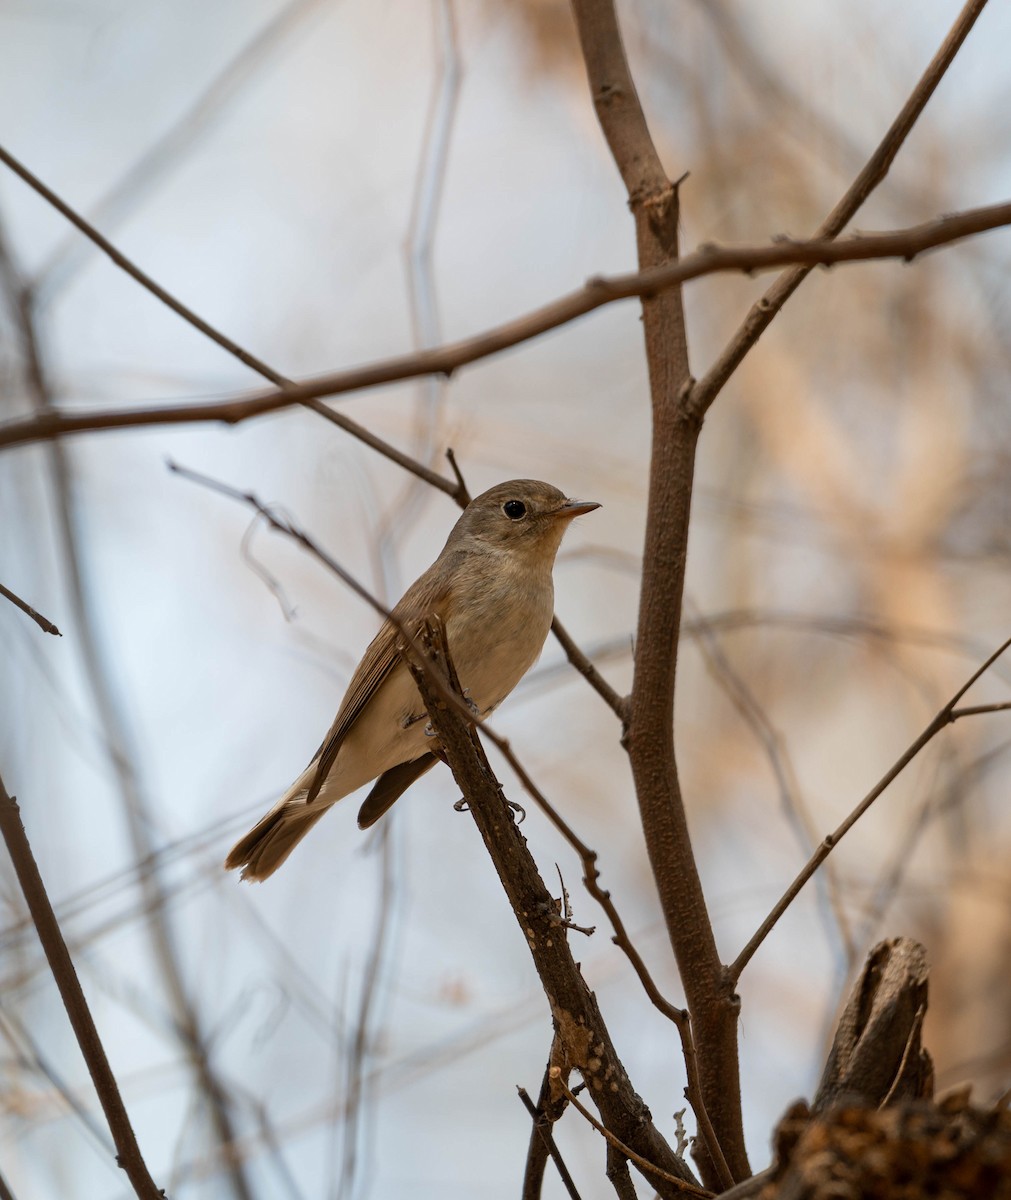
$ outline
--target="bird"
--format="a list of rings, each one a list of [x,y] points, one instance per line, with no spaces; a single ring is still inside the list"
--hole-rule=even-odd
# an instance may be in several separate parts
[[[226,869],[242,868],[240,878],[255,883],[271,876],[330,807],[371,781],[375,781],[358,814],[358,826],[371,827],[415,781],[437,762],[425,707],[403,652],[403,631],[415,638],[429,617],[443,621],[446,640],[468,703],[479,717],[487,716],[503,701],[539,656],[553,620],[553,564],[570,520],[600,507],[599,503],[568,498],[558,488],[538,480],[520,479],[498,484],[469,501],[436,560],[405,593],[366,650],[351,679],[333,725],[307,767],[259,822],[232,848],[225,861]]]

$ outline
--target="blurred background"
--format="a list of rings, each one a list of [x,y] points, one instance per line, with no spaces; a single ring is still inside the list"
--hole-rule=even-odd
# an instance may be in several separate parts
[[[208,425],[93,434],[0,455],[0,580],[56,622],[65,636],[49,639],[10,605],[0,604],[0,769],[23,817],[154,1177],[175,1198],[515,1197],[530,1127],[515,1085],[536,1094],[551,1040],[546,1004],[496,880],[446,769],[432,771],[369,836],[356,830],[357,800],[338,807],[268,884],[248,888],[220,869],[226,850],[311,758],[377,621],[371,610],[298,548],[252,524],[249,510],[168,473],[167,457],[278,504],[381,598],[392,602],[436,554],[458,513],[452,502],[309,411],[293,410],[231,428]],[[562,0],[450,3],[445,0],[175,0],[9,0],[0,11],[2,142],[163,285],[278,371],[298,377],[473,334],[578,286],[588,274],[634,268],[632,222],[587,96],[571,15]],[[905,266],[888,263],[816,272],[746,361],[708,416],[698,468],[676,725],[682,780],[722,954],[733,958],[821,837],[844,817],[1011,628],[1009,235],[1002,231]],[[926,1035],[941,1089],[972,1081],[981,1101],[1007,1086],[1011,1055],[1011,717],[964,720],[938,738],[878,802],[764,944],[742,979],[741,1071],[752,1165],[766,1165],[770,1130],[790,1099],[814,1091],[837,1010],[868,946],[886,934],[922,938],[933,965]],[[639,1],[621,6],[627,46],[648,118],[670,176],[682,175],[684,245],[810,234],[868,157],[956,16],[956,3]],[[339,409],[442,472],[451,445],[473,492],[510,477],[535,476],[604,505],[570,532],[556,570],[557,613],[617,688],[628,689],[651,428],[637,305],[628,302],[443,380],[411,382],[338,399]],[[0,420],[48,406],[112,407],[236,395],[261,382],[138,287],[7,171],[0,171]],[[0,878],[0,1164],[18,1199],[125,1197],[100,1111],[4,852]],[[600,856],[602,875],[658,982],[680,1002],[614,717],[550,641],[539,665],[494,718],[538,783]],[[856,227],[888,229],[1007,197],[1011,180],[1011,11],[990,5]],[[599,929],[575,947],[633,1080],[670,1139],[685,1080],[677,1035],[651,1007],[579,882],[579,862],[532,808],[524,830],[551,887],[562,873],[579,922]],[[686,293],[693,371],[701,375],[770,278],[710,277]],[[585,1198],[608,1196],[600,1137],[569,1112],[555,1133]],[[976,685],[973,701],[1008,699],[1011,660]],[[507,794],[524,799],[504,763]]]

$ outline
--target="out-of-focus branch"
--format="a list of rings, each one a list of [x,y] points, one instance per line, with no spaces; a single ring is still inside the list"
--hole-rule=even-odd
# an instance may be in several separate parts
[[[217,401],[139,408],[62,412],[0,424],[0,447],[29,443],[73,433],[118,428],[213,421],[235,424],[326,396],[335,396],[430,374],[451,374],[460,368],[526,342],[608,304],[637,297],[653,302],[688,281],[721,272],[753,273],[800,262],[809,267],[894,258],[909,261],[928,250],[1011,224],[1011,201],[945,216],[905,229],[857,235],[838,242],[825,237],[807,241],[785,238],[767,246],[722,247],[711,244],[677,261],[649,265],[634,273],[590,278],[583,287],[528,313],[463,340],[314,377],[272,391]],[[172,298],[164,301],[177,313],[265,378],[281,382],[283,378]],[[409,465],[384,448],[380,451],[452,496],[455,486],[437,475],[431,480],[422,464]],[[361,427],[329,409],[324,415],[358,437]],[[148,278],[134,268],[128,272],[146,287]],[[151,280],[155,296],[169,295]],[[0,162],[11,158],[0,146]],[[376,450],[382,440],[371,434]],[[125,259],[116,250],[114,262]]]
[[[33,608],[12,591],[0,583],[0,594],[21,610],[33,620],[43,632],[58,636],[63,636],[57,626]]]
[[[79,1045],[110,1128],[117,1153],[117,1163],[126,1173],[139,1200],[159,1200],[163,1194],[151,1177],[143,1158],[113,1073],[50,902],[27,837],[16,800],[8,794],[0,778],[0,829],[14,865],[16,874]]]
[[[141,154],[93,205],[89,214],[92,222],[108,229],[122,223],[165,176],[192,148],[199,135],[209,129],[245,84],[257,80],[271,57],[276,57],[309,13],[324,7],[322,0],[290,0],[268,19],[195,97],[174,123],[147,145]],[[56,291],[67,286],[74,273],[87,259],[87,247],[71,236],[66,242],[59,245],[31,279],[32,292],[42,304],[48,302]]]
[[[456,707],[447,705],[432,685],[429,671],[411,662],[411,668],[443,750],[499,876],[550,1003],[559,1055],[559,1078],[566,1069],[579,1070],[587,1084],[587,1092],[600,1111],[605,1127],[653,1169],[647,1178],[663,1197],[676,1197],[685,1186],[695,1187],[691,1171],[659,1134],[641,1098],[635,1092],[614,1047],[593,993],[587,986],[575,962],[556,905],[539,874],[472,726],[463,718]],[[456,695],[460,694],[444,640],[442,624],[428,627],[422,638],[432,666]]]
[[[870,194],[885,177],[898,152],[953,60],[986,4],[986,0],[968,0],[945,39],[874,152],[849,188],[819,228],[815,239],[831,241],[843,230]],[[701,419],[727,381],[790,297],[808,275],[814,263],[806,263],[785,271],[756,303],[717,360],[705,375],[692,385],[688,403],[691,412]]]
[[[832,833],[828,834],[729,968],[728,973],[735,984],[757,950],[789,906],[834,848],[894,780],[940,731],[961,718],[1011,710],[1011,701],[983,705],[958,707],[959,702],[969,689],[1011,645],[1010,637],[981,665],[940,711],[881,779]]]
[[[184,320],[239,361],[286,393],[293,385],[289,379],[218,330],[158,283],[118,249],[84,218],[0,145],[0,160],[68,220],[133,279]],[[454,485],[425,466],[397,449],[349,418],[330,409],[313,396],[305,396],[298,401],[433,486],[451,495],[457,494]]]
[[[55,527],[75,619],[76,643],[97,713],[107,740],[110,768],[116,780],[125,822],[136,859],[143,860],[151,854],[151,819],[131,740],[129,721],[121,704],[101,643],[100,626],[82,541],[79,509],[74,496],[72,463],[69,447],[59,440],[45,444],[44,454],[55,502]],[[152,948],[173,1013],[175,1027],[188,1058],[200,1094],[208,1106],[211,1126],[221,1147],[231,1146],[235,1136],[229,1092],[213,1067],[208,1043],[197,1010],[184,981],[174,935],[167,912],[167,895],[158,869],[140,875],[139,886],[150,925]],[[26,390],[38,414],[43,415],[54,410],[55,395],[45,362],[33,293],[23,282],[0,227],[0,280],[10,299],[23,352]],[[223,1165],[236,1200],[251,1200],[251,1192],[242,1164],[224,1155]]]

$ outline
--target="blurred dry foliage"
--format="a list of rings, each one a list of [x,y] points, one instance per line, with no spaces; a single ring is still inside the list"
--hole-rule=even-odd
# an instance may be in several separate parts
[[[0,753],[155,1176],[174,1197],[514,1195],[529,1124],[512,1086],[536,1089],[547,1051],[538,991],[447,773],[434,771],[367,840],[340,811],[264,889],[241,889],[218,866],[229,843],[313,752],[372,627],[372,615],[285,543],[243,533],[249,516],[167,478],[167,454],[279,501],[383,598],[393,598],[434,555],[456,514],[437,494],[305,411],[244,426],[95,436],[0,457],[1,578],[63,629],[61,644],[0,605]],[[346,4],[122,6],[93,0],[79,6],[13,6],[0,16],[11,148],[200,313],[293,377],[467,334],[533,306],[600,270],[632,269],[631,229],[586,94],[570,12],[561,0],[471,6]],[[850,809],[1008,629],[1011,241],[996,233],[904,268],[888,262],[816,273],[765,336],[708,415],[698,472],[676,724],[683,788],[722,952],[733,956],[823,834]],[[942,1089],[969,1082],[990,1099],[1011,1076],[1011,722],[994,714],[944,733],[878,803],[763,947],[741,981],[746,1125],[753,1162],[764,1164],[774,1118],[816,1078],[847,978],[885,932],[920,938],[933,961],[925,1035]],[[810,232],[853,177],[941,37],[955,9],[939,3],[847,6],[644,0],[621,8],[636,83],[669,174],[681,175],[685,247]],[[472,488],[531,475],[605,503],[558,561],[558,612],[619,690],[630,678],[649,417],[638,323],[630,303],[444,381],[396,386],[342,401],[341,410],[440,470],[451,444]],[[0,417],[6,421],[48,401],[92,406],[231,392],[258,382],[142,295],[9,177],[0,178]],[[16,1196],[122,1196],[103,1129],[12,878],[0,876],[0,1162]],[[496,722],[590,846],[658,983],[679,997],[634,816],[634,798],[613,718],[552,645]],[[995,48],[1011,39],[1008,12],[987,11],[858,226],[906,226],[1007,190],[1008,81]],[[634,1080],[666,1130],[684,1084],[677,1044],[602,931],[579,951]],[[692,367],[701,374],[762,288],[762,280],[720,275],[689,286]],[[534,812],[527,833],[546,875],[557,859],[582,924],[595,922],[570,853]],[[571,1163],[603,1157],[595,1135],[570,1119],[557,1133]],[[975,702],[1006,697],[1011,661],[977,685]],[[579,1177],[584,1198],[610,1194],[599,1168]],[[39,345],[26,341],[24,283]]]

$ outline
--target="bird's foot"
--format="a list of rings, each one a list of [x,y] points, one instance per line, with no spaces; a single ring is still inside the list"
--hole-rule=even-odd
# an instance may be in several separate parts
[[[520,824],[526,819],[526,810],[519,804],[503,797],[503,801],[507,806],[516,816],[516,824]],[[470,807],[465,797],[460,799],[454,803],[454,811],[459,812],[470,812]]]

